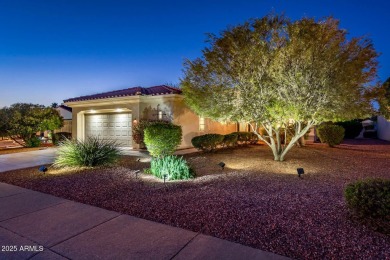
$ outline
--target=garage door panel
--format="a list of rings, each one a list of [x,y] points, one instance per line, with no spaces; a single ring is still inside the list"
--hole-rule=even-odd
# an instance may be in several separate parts
[[[131,129],[132,125],[131,120],[131,114],[127,113],[123,114],[101,114],[85,115],[85,137],[94,136],[98,136],[103,139],[109,139],[116,140],[120,146],[132,146],[132,133]]]

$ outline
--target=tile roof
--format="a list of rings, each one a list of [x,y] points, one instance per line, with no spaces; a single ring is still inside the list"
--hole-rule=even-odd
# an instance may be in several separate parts
[[[72,108],[65,105],[61,105],[56,108],[61,108],[70,112],[72,112]]]
[[[155,86],[146,88],[140,87],[136,87],[119,90],[90,95],[77,97],[64,100],[64,103],[69,102],[73,102],[90,100],[101,99],[120,97],[128,96],[143,95],[157,95],[176,94],[180,94],[183,92],[178,88],[172,87],[164,85],[158,85],[160,86]]]

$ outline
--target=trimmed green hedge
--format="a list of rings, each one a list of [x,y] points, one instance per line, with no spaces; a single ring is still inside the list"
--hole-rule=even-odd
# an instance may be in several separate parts
[[[212,151],[216,149],[220,144],[221,146],[224,139],[224,135],[216,134],[206,134],[204,135],[197,136],[193,138],[192,138],[191,142],[194,147],[200,150],[207,151]]]
[[[378,228],[387,233],[390,233],[390,180],[378,179],[367,179],[365,180],[361,180],[347,185],[344,193],[347,204],[353,214],[361,219],[367,219]]]
[[[317,134],[320,139],[321,143],[326,143],[330,146],[328,147],[333,147],[341,143],[344,137],[344,135],[345,131],[343,127],[337,125],[326,123],[317,127]]]
[[[133,141],[137,144],[141,145],[141,147],[145,147],[144,138],[144,130],[149,126],[157,123],[164,124],[171,124],[171,123],[166,121],[160,120],[155,120],[141,119],[140,121],[132,125],[132,133]]]
[[[357,137],[361,132],[363,128],[362,123],[357,120],[352,120],[350,121],[338,122],[334,124],[341,126],[345,129],[345,134],[344,138],[349,139],[353,139]]]
[[[259,140],[257,135],[252,132],[235,132],[231,133],[237,135],[237,142],[240,144],[246,145],[251,144],[256,144],[258,141]]]
[[[222,146],[227,147],[232,147],[237,146],[238,136],[237,134],[233,133],[225,135],[224,136],[222,143]]]
[[[182,127],[171,123],[164,122],[164,123],[160,122],[156,122],[146,127],[144,131],[144,141],[149,152],[153,157],[158,157],[172,155],[180,144],[182,139]]]

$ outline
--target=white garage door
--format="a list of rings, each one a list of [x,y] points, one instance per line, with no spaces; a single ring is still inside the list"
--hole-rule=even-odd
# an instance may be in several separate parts
[[[107,139],[116,140],[119,146],[127,147],[131,147],[132,143],[131,114],[127,113],[123,113],[117,114],[97,114],[85,115],[85,137],[94,136],[99,136],[100,138]]]

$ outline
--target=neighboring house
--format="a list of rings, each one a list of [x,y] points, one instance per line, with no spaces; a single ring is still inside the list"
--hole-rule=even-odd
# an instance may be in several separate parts
[[[57,107],[56,108],[56,109],[63,118],[64,122],[64,124],[62,128],[55,130],[55,133],[62,132],[72,133],[72,108],[69,107],[65,105],[61,105]]]
[[[78,97],[64,100],[65,105],[72,108],[73,119],[72,128],[72,137],[82,140],[89,136],[100,136],[101,138],[116,139],[121,146],[128,147],[139,148],[139,144],[133,143],[132,134],[132,126],[137,123],[141,119],[160,119],[170,121],[175,124],[182,126],[183,134],[183,140],[180,149],[192,147],[191,140],[195,136],[207,133],[216,133],[225,134],[237,131],[240,127],[236,124],[225,124],[202,118],[198,116],[187,107],[184,102],[184,97],[180,89],[164,85],[145,88],[137,87],[91,95]]]

